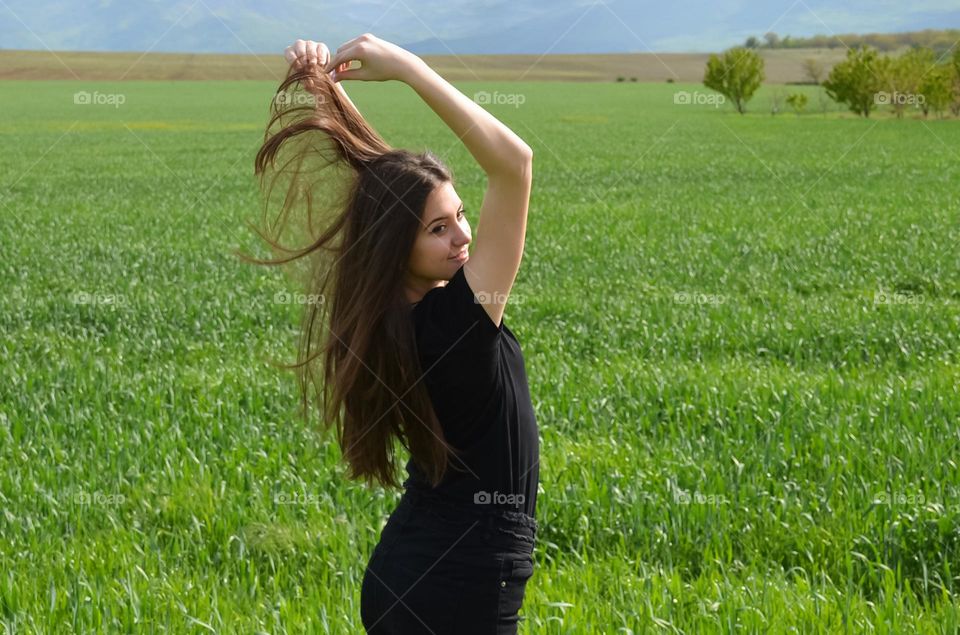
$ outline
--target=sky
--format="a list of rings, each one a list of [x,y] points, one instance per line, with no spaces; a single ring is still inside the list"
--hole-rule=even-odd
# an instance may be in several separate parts
[[[627,52],[715,52],[741,43],[750,35],[761,37],[768,31],[799,36],[960,28],[960,0],[717,0],[674,0],[668,3],[637,0],[350,0],[340,3],[294,0],[279,3],[251,0],[0,0],[0,48],[69,51],[144,51],[167,52],[276,53],[298,38],[324,41],[333,48],[366,31],[422,54],[523,53],[529,54]]]

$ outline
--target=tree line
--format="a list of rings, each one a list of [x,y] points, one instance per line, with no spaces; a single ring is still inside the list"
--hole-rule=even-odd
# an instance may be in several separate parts
[[[782,37],[774,32],[768,32],[760,39],[754,36],[748,37],[744,44],[744,48],[754,49],[837,48],[857,48],[869,46],[883,52],[894,51],[905,47],[916,48],[929,48],[940,54],[950,50],[960,38],[960,30],[956,29],[939,30],[928,29],[921,31],[894,33],[849,34],[835,35],[818,35],[810,37],[794,37],[787,35]]]
[[[849,49],[845,60],[835,65],[824,80],[825,69],[818,61],[810,59],[804,61],[804,69],[811,83],[821,85],[829,98],[861,116],[868,117],[874,110],[887,106],[900,119],[909,107],[919,111],[926,117],[932,112],[941,118],[948,111],[954,116],[960,116],[960,46],[949,53],[937,54],[934,50],[923,47],[912,48],[897,56],[882,55],[873,47],[867,45]],[[703,82],[705,86],[724,95],[742,115],[746,111],[746,105],[765,79],[764,60],[755,50],[745,47],[735,47],[720,55],[712,54],[708,60]],[[802,92],[786,97],[786,101],[799,114],[807,104],[807,96]]]

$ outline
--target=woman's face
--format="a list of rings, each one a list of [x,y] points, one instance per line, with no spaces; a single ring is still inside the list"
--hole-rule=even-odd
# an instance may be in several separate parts
[[[465,251],[472,239],[470,226],[462,210],[462,203],[450,182],[444,182],[433,190],[428,197],[408,265],[407,294],[411,302],[418,302],[430,288],[444,285],[466,261],[453,257]]]

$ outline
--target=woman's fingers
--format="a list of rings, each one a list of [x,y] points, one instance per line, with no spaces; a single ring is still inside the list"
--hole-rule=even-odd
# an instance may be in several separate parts
[[[295,43],[287,47],[284,52],[284,56],[288,63],[312,64],[318,64],[323,66],[330,60],[330,52],[325,43],[308,40],[297,39]]]
[[[301,39],[297,39],[293,44],[293,48],[294,56],[295,60],[302,58],[305,52],[305,41]]]
[[[338,73],[342,70],[346,70],[349,66],[350,62],[355,59],[359,59],[359,55],[360,51],[354,46],[345,49],[341,47],[330,61],[324,68],[327,71],[335,69]]]
[[[346,42],[337,49],[336,53],[332,54],[326,44],[309,40],[297,39],[293,45],[287,47],[284,53],[286,60],[294,65],[317,64],[328,73],[332,73],[335,81],[342,79],[365,79],[370,69],[364,69],[365,64],[363,58],[368,54],[373,55],[376,51],[369,48],[370,35],[363,34]],[[354,69],[350,67],[352,60],[360,61],[360,65]]]
[[[368,39],[367,34],[363,34],[344,43],[338,48],[336,53],[328,66],[327,64],[326,70],[331,70],[335,61],[338,64],[345,60],[349,62],[351,58],[344,58],[343,55],[349,51],[356,53],[356,50],[360,43],[364,42]]]
[[[318,45],[318,56],[317,63],[323,67],[329,62],[330,58],[330,52],[326,44],[320,42]]]
[[[365,39],[366,33],[356,37],[343,43],[337,50],[337,53],[352,47],[356,44]]]
[[[311,62],[322,66],[325,61],[325,55],[328,55],[328,51],[325,44],[321,42],[314,42],[310,58]]]
[[[366,69],[358,68],[339,70],[332,74],[332,79],[336,84],[344,80],[361,80],[366,79],[366,75],[362,72]]]
[[[298,39],[295,43],[289,46],[285,50],[284,55],[287,62],[292,64],[299,62],[305,58],[306,50],[306,42]]]

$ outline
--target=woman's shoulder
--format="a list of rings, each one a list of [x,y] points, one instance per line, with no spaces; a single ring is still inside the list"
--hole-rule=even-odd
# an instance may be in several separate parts
[[[427,292],[420,301],[413,306],[412,311],[418,342],[422,340],[434,340],[452,346],[460,346],[480,350],[489,350],[494,348],[506,332],[503,320],[499,326],[495,325],[468,283],[462,265],[445,285],[435,287]]]

